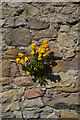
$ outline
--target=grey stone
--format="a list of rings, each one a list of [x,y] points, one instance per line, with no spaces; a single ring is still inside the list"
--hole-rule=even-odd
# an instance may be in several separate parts
[[[24,101],[23,106],[26,107],[43,107],[44,106],[43,102],[40,97],[38,98],[32,99],[28,100],[28,99]]]
[[[0,102],[3,103],[7,101],[8,100],[8,96],[7,92],[4,92],[0,93]]]
[[[20,7],[20,5],[23,3],[19,2],[8,2],[8,5],[13,8]]]
[[[70,31],[69,35],[70,39],[74,40],[75,44],[76,43],[79,37],[79,33],[76,31]]]
[[[10,15],[5,21],[4,27],[14,27],[14,17],[10,17]]]
[[[78,55],[75,56],[70,62],[70,68],[76,70],[80,69],[79,68],[80,60],[79,62],[80,56],[79,52]]]
[[[54,111],[53,113],[46,117],[47,118],[58,118],[58,117]]]
[[[69,32],[69,26],[67,25],[61,25],[60,30],[62,32]]]
[[[61,11],[62,14],[71,14],[73,12],[74,8],[72,7],[67,6],[63,7],[63,9]]]
[[[68,23],[71,24],[76,24],[77,23],[79,19],[74,17],[69,17],[67,20]]]
[[[45,104],[51,100],[51,98],[45,97],[43,97],[43,100],[44,104]]]
[[[20,110],[20,106],[18,101],[14,101],[16,102],[12,102],[10,108],[11,111]]]
[[[0,19],[0,29],[5,23],[5,19]]]
[[[12,113],[8,113],[10,114],[2,115],[3,120],[4,119],[7,118],[5,119],[11,118],[15,118],[15,115]]]
[[[8,77],[1,77],[0,80],[1,84],[0,82],[0,85],[7,85],[11,83],[12,82],[12,78]]]
[[[30,43],[31,45],[32,39],[31,41],[31,36],[30,31],[25,28],[18,28],[14,29],[8,33],[8,34],[5,39],[5,43],[6,41],[7,45],[12,46],[26,46],[27,47]]]
[[[34,18],[35,19],[28,19],[28,24],[30,28],[30,29],[37,30],[41,30],[49,28],[50,24],[49,26],[49,23],[42,21],[39,20]]]
[[[38,13],[39,12],[37,7],[30,6],[29,8],[28,6],[28,13],[32,15],[33,16],[37,15]]]
[[[2,61],[2,76],[10,76],[9,69],[10,71],[10,61],[5,59],[5,60]]]
[[[7,92],[5,92],[8,96],[8,98],[6,99],[17,101],[15,100],[20,100],[23,93],[24,93],[24,89],[22,88],[20,89],[12,89]],[[3,93],[3,95],[4,95],[4,94]]]
[[[48,38],[56,38],[57,36],[57,31],[53,29],[46,29],[48,30],[44,30],[37,32],[36,36],[34,36],[35,41],[36,40],[39,40],[45,38],[45,39]]]
[[[35,113],[35,111],[25,111],[24,116],[26,118],[39,118],[39,113]]]
[[[23,18],[21,17],[19,17],[15,19],[14,25],[15,27],[22,26],[26,26],[27,25],[27,21]]]
[[[14,116],[15,114],[16,118],[22,118],[22,114],[21,111],[14,111]]]
[[[70,58],[75,56],[76,55],[75,51],[76,50],[72,48],[72,49],[69,50],[66,54],[66,58]]]
[[[26,86],[33,85],[35,83],[31,80],[34,78],[30,77],[15,77],[17,78],[13,79],[14,83],[19,86],[21,85],[22,86]]]
[[[54,52],[52,53],[53,55],[50,55],[51,58],[53,59],[54,58],[58,59],[58,58],[62,58],[63,54],[58,47],[55,47],[53,45],[52,46],[50,46],[50,52]],[[51,53],[50,54],[51,54]]]
[[[72,39],[70,39],[66,33],[61,33],[58,37],[58,39],[57,40],[62,47],[69,47],[74,46],[75,43],[74,42]]]
[[[10,76],[15,77],[15,76],[18,77],[20,75],[18,71],[18,68],[16,63],[12,62],[10,66]]]
[[[75,70],[72,69],[68,70],[68,75],[75,76],[79,75],[78,74],[78,70]]]
[[[48,105],[55,108],[56,109],[68,109],[74,107],[72,108],[76,109],[75,106],[77,107],[78,103],[79,105],[78,100],[78,96],[79,98],[78,93],[72,93],[72,94],[66,97],[60,96],[54,97],[54,99],[48,102],[47,105]]]
[[[49,115],[49,114],[53,112],[53,108],[52,108],[48,106],[47,106],[42,110],[44,111],[40,113],[40,117],[43,118],[44,118]]]

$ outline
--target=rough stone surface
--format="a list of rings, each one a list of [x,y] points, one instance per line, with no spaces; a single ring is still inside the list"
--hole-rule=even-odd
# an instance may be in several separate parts
[[[79,64],[79,59],[80,55],[78,55],[74,57],[70,62],[70,68],[76,70],[80,67],[78,66]]]
[[[4,119],[7,118],[5,119],[13,118],[11,119],[15,118],[15,115],[12,113],[8,113],[10,114],[2,115],[3,120]]]
[[[17,119],[18,118],[22,118],[22,114],[21,111],[14,111],[14,113]]]
[[[34,39],[39,40],[43,38],[55,38],[57,36],[57,32],[53,29],[47,29],[49,30],[44,30],[37,32],[36,36],[34,36]]]
[[[27,21],[22,17],[18,17],[20,18],[16,18],[14,24],[15,27],[22,26],[27,26]]]
[[[66,72],[69,68],[67,61],[60,60],[56,60],[58,61],[55,61],[57,65],[56,65],[52,68],[53,72]]]
[[[71,17],[66,21],[70,24],[76,24],[78,22],[78,18],[74,17]]]
[[[72,69],[68,70],[68,74],[72,76],[78,76],[78,71],[76,70],[70,70]]]
[[[67,25],[61,25],[60,30],[62,32],[69,32],[69,26]]]
[[[32,77],[18,77],[13,80],[16,85],[21,86],[19,85],[24,86],[33,85],[35,83],[32,81]]]
[[[52,112],[54,113],[51,114],[47,117],[45,118],[52,118],[50,119],[54,118],[52,119],[57,118],[58,118],[56,114],[57,113]]]
[[[19,102],[17,100],[16,102],[12,102],[10,108],[11,111],[20,110]]]
[[[14,18],[12,17],[8,17],[5,22],[5,24],[4,22],[5,27],[13,27],[14,25]]]
[[[71,14],[73,11],[74,10],[73,7],[63,7],[62,11],[60,12],[63,14]]]
[[[43,95],[42,91],[38,88],[33,89],[35,88],[28,90],[26,92],[26,98],[30,99],[33,98],[39,97]]]
[[[9,69],[10,69],[10,65],[9,60],[3,60],[2,63],[2,76],[6,76],[4,77],[9,76],[10,76]]]
[[[61,33],[58,37],[57,41],[59,42],[62,47],[69,47],[74,46],[74,41],[69,38],[66,33]]]
[[[2,12],[0,9],[0,31],[2,35],[2,41],[0,41],[0,58],[1,56],[0,63],[0,77],[1,75],[0,84],[0,117],[8,119],[11,118],[16,119],[34,119],[38,118],[42,119],[46,118],[47,119],[59,119],[76,118],[79,116],[80,112],[79,95],[80,91],[80,80],[79,63],[80,65],[79,58],[80,49],[79,44],[80,44],[79,39],[79,31],[80,33],[79,27],[80,23],[79,22],[80,18],[79,13],[79,2],[71,2],[73,3],[67,2],[39,2],[41,3],[35,2],[16,2],[9,0],[11,2],[2,2]],[[16,64],[16,59],[19,52],[24,53],[26,57],[31,57],[31,46],[30,48],[31,43],[36,43],[38,48],[46,38],[49,41],[48,44],[51,50],[49,51],[50,59],[50,68],[48,72],[47,77],[43,85],[41,85],[35,80],[33,76],[31,77],[26,75],[26,72],[22,70],[21,64]]]
[[[73,82],[71,81],[73,80],[67,80],[63,81],[55,83],[50,83],[51,87],[67,87],[71,86]]]
[[[75,107],[78,103],[79,105],[78,100],[78,94],[74,94],[74,93],[70,95],[66,98],[62,96],[60,98],[59,96],[52,100],[47,103],[47,105],[51,105],[50,106],[58,109],[62,108],[60,109],[66,109],[73,106],[74,110],[75,109],[77,108]],[[73,102],[72,100],[73,98]]]
[[[12,78],[8,77],[4,77],[0,78],[0,80],[2,85],[7,85],[11,83],[12,82]]]
[[[41,21],[37,19],[29,19],[28,22],[30,29],[39,30],[45,29],[49,28],[49,23],[47,23],[43,21]]]
[[[7,56],[8,54],[8,57],[12,58],[16,58],[18,55],[18,53],[23,53],[23,50],[15,49],[8,49],[5,53]]]
[[[17,76],[18,77],[20,75],[18,71],[18,68],[16,63],[11,63],[10,68],[10,76],[14,77]]]
[[[38,98],[37,98],[29,100],[25,100],[23,104],[24,107],[43,107],[44,105],[40,97]]]
[[[76,92],[80,91],[80,89],[76,88],[57,88],[56,90],[62,91],[65,92]]]
[[[70,118],[68,119],[72,118],[79,119],[80,117],[80,115],[77,115],[79,114],[74,111],[70,112],[71,111],[62,111],[61,114],[61,118]]]
[[[75,50],[74,49],[70,49],[66,54],[66,58],[70,58],[76,55]]]
[[[59,59],[57,58],[62,58],[63,54],[56,43],[52,41],[49,42],[50,51],[50,55],[52,59],[54,58]],[[52,51],[52,56],[51,54]]]
[[[53,108],[46,106],[43,110],[42,114],[41,112],[40,115],[41,118],[46,118],[46,116],[47,116],[53,112]]]
[[[16,89],[12,89],[7,92],[6,93],[8,96],[7,100],[8,99],[13,101],[16,100],[20,100],[20,98],[24,91],[22,90]],[[4,95],[4,94],[3,93],[3,95]]]
[[[23,70],[22,69],[22,65],[20,64],[18,64],[19,72],[20,72],[20,76],[26,76],[26,72]]]
[[[39,113],[34,113],[37,111],[25,111],[24,119],[25,118],[39,118]]]
[[[15,28],[17,29],[13,29],[7,36],[5,40],[7,44],[7,45],[12,46],[10,45],[15,46],[26,46],[26,47],[30,44],[32,40],[31,39],[31,35],[29,31],[30,30],[28,30],[25,28]]]
[[[33,16],[37,15],[39,11],[37,7],[31,6],[29,8],[28,6],[27,12]]]
[[[9,2],[8,5],[13,8],[18,7],[23,3],[17,2],[16,5],[13,1],[13,3]]]

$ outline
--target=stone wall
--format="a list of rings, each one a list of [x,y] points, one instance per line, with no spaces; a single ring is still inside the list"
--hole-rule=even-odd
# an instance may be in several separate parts
[[[1,117],[4,118],[23,118],[21,119],[27,118],[25,119],[34,118],[78,118],[80,113],[79,96],[80,86],[79,77],[80,75],[78,66],[79,62],[79,55],[80,51],[79,40],[79,27],[80,23],[79,22],[80,18],[79,13],[79,3],[65,3],[67,2],[63,3],[43,2],[25,3],[19,2],[21,3],[2,3],[2,17],[0,18],[2,29],[3,30],[0,29],[2,33],[2,44],[0,48],[1,50],[2,48],[2,55],[0,54],[2,60],[0,64],[2,65],[2,76],[0,79],[0,83],[2,86],[0,90],[0,104],[2,104],[2,113]],[[25,72],[21,69],[21,65],[17,65],[15,61],[19,52],[23,52],[24,53],[28,56],[30,56],[30,51],[31,51],[30,47],[31,43],[37,43],[38,47],[41,44],[44,39],[48,39],[49,41],[49,45],[51,49],[50,54],[52,66],[51,65],[52,69],[51,73],[49,70],[48,80],[47,78],[47,84],[41,86],[33,81],[33,77],[29,76],[27,76]]]

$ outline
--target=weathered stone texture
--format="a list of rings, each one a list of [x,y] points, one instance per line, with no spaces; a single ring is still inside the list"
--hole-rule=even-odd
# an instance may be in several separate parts
[[[31,36],[30,31],[25,28],[18,28],[14,29],[11,31],[10,32],[7,36],[5,40],[7,44],[7,45],[12,46],[10,45],[15,46],[29,46],[27,45],[31,44],[32,40]]]
[[[54,71],[52,72],[66,72],[69,68],[68,62],[66,61],[61,60],[57,60],[56,62],[55,60],[56,64],[57,65],[53,66],[52,70]]]
[[[79,19],[80,21],[79,12],[79,4],[77,1],[72,3],[66,2],[36,2],[2,2],[2,15],[0,18],[0,23],[1,23],[0,27],[0,31],[2,34],[2,41],[0,47],[1,52],[0,53],[1,60],[0,61],[0,98],[0,107],[2,112],[0,116],[4,119],[14,118],[23,119],[34,119],[38,118],[42,119],[46,118],[53,119],[57,118],[58,119],[70,118],[74,119],[79,117],[80,111],[79,97],[80,89],[80,77],[79,66],[80,62],[79,57],[80,59],[79,34],[80,30],[79,29],[79,24],[80,26]],[[35,42],[39,47],[44,39],[48,39],[48,43],[51,50],[49,51],[50,59],[50,67],[48,71],[47,77],[43,85],[38,84],[34,77],[35,76],[27,76],[25,71],[22,70],[21,64],[16,64],[16,58],[19,57],[17,53],[23,53],[30,58],[31,54],[31,49],[30,45]],[[1,9],[0,14],[1,15]]]
[[[3,60],[2,63],[2,76],[10,76],[9,69],[10,69],[10,65],[9,60]]]

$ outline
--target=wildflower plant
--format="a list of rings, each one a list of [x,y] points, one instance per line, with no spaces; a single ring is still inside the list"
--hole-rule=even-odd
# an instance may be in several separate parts
[[[26,75],[32,75],[30,76],[34,75],[35,79],[38,80],[39,83],[43,83],[46,78],[47,70],[47,69],[49,65],[49,57],[48,52],[50,49],[48,45],[48,40],[44,40],[42,46],[41,44],[38,50],[37,47],[36,43],[31,44],[31,50],[32,48],[31,55],[33,57],[26,57],[25,54],[21,53],[18,54],[19,57],[16,59],[16,62],[22,65],[22,69],[28,74]]]

